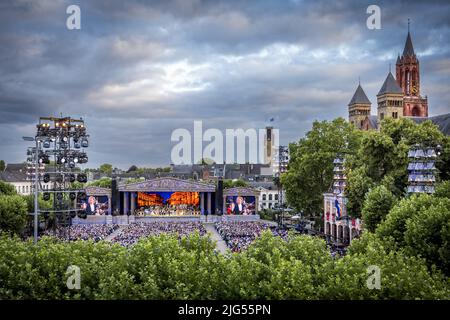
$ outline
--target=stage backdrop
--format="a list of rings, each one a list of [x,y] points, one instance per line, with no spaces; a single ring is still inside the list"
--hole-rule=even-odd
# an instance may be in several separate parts
[[[137,203],[138,207],[152,206],[175,205],[189,205],[198,206],[200,201],[199,194],[198,192],[137,192]]]

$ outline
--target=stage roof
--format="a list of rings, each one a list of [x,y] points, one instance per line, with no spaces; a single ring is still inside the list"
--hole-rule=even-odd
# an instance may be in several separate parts
[[[190,180],[185,180],[176,178],[168,177],[163,177],[125,185],[119,185],[119,192],[215,192],[216,190],[215,184],[201,182]]]

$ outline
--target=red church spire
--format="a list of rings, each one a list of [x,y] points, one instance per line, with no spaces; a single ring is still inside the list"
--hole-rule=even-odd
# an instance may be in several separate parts
[[[420,96],[420,64],[414,50],[412,39],[410,32],[410,24],[408,18],[408,31],[403,53],[400,57],[397,58],[396,67],[396,79],[404,94],[404,116],[413,116],[428,117],[428,110],[427,99]]]

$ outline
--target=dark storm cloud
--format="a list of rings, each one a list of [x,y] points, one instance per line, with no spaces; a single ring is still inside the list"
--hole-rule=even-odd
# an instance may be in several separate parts
[[[368,1],[203,1],[199,0],[147,1],[118,1],[21,0],[0,2],[0,143],[1,157],[10,162],[23,161],[24,143],[20,141],[23,135],[31,135],[38,116],[63,114],[85,117],[91,136],[90,165],[94,166],[107,161],[125,169],[131,165],[166,165],[170,163],[171,133],[176,128],[192,129],[194,120],[202,120],[204,128],[262,128],[274,114],[281,129],[281,143],[295,141],[310,129],[313,119],[325,120],[347,115],[347,105],[356,87],[359,76],[375,113],[376,95],[397,55],[402,52],[407,30],[407,19],[410,18],[414,47],[421,62],[422,93],[429,96],[430,114],[448,113],[450,94],[449,86],[450,58],[450,4],[445,1],[378,1],[382,14],[382,30],[367,30],[366,25]],[[66,8],[71,4],[81,5],[82,30],[69,31],[65,28]]]

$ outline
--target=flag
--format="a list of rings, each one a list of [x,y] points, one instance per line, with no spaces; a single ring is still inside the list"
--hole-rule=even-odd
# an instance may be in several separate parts
[[[269,121],[272,122],[275,120],[273,117],[272,118],[271,117]]]
[[[335,205],[337,212],[337,217],[340,218],[341,214],[341,210],[339,202],[337,198],[335,200]]]

